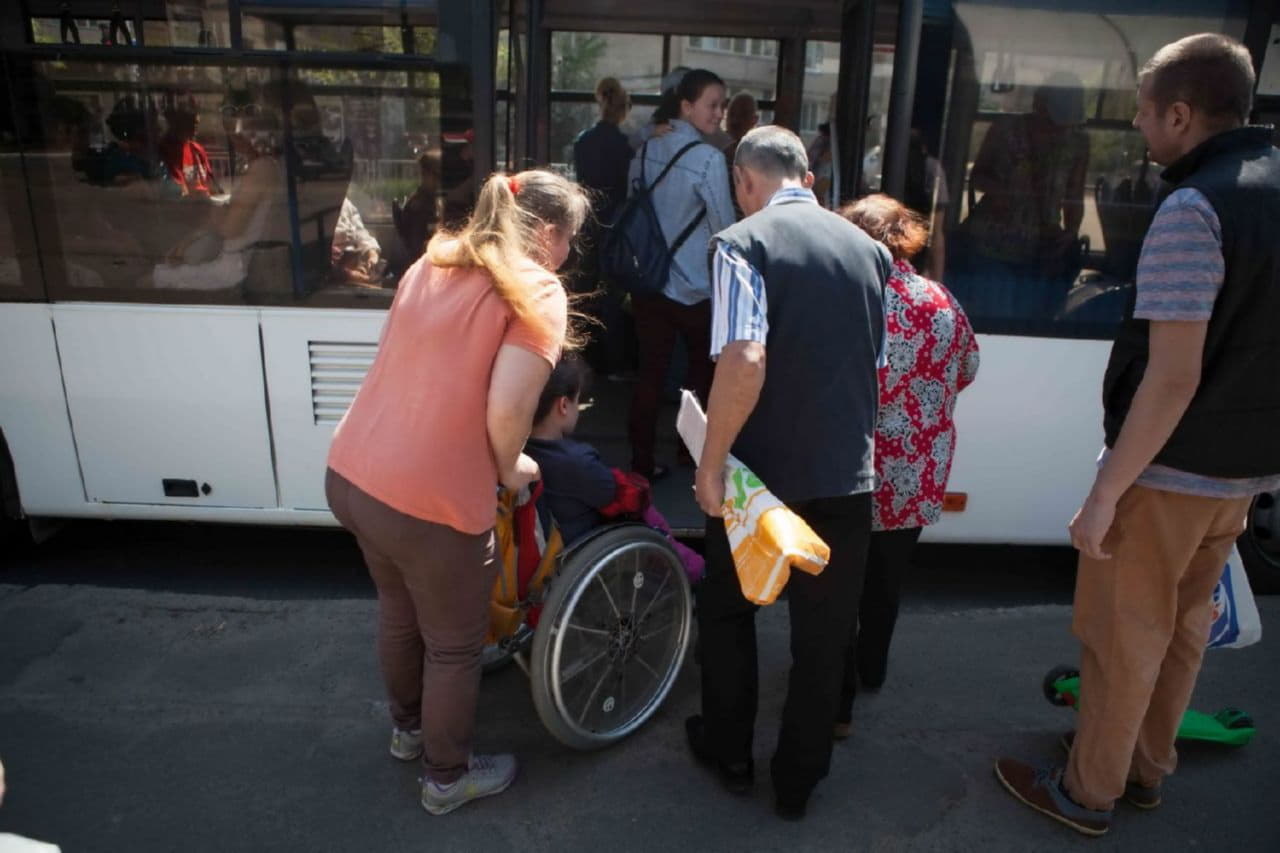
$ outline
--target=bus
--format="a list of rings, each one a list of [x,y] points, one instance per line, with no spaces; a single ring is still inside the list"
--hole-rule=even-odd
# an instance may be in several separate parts
[[[144,519],[333,526],[322,488],[330,436],[371,362],[396,283],[432,232],[464,219],[480,182],[492,171],[543,165],[572,174],[572,140],[597,119],[591,91],[599,77],[616,76],[633,96],[629,132],[647,123],[671,69],[705,66],[757,100],[762,120],[792,127],[811,148],[824,202],[834,204],[871,191],[886,191],[923,210],[933,225],[930,265],[965,305],[983,348],[980,378],[959,400],[950,510],[924,537],[937,542],[1067,544],[1066,523],[1089,488],[1101,441],[1100,379],[1133,273],[1159,172],[1131,125],[1138,68],[1161,44],[1201,30],[1227,33],[1248,45],[1259,72],[1256,121],[1280,120],[1280,23],[1272,0],[799,0],[794,3],[584,0],[19,0],[0,11],[0,59],[4,81],[0,129],[0,519]],[[1260,589],[1280,586],[1280,512],[1275,495],[1259,495],[1239,545]],[[583,427],[613,458],[623,461],[625,388],[601,381]],[[700,526],[685,470],[659,487],[658,501],[686,533]],[[1013,202],[1001,219],[993,187]]]

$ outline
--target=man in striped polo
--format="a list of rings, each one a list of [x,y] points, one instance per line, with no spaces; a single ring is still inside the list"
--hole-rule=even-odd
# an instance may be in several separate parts
[[[1163,47],[1141,71],[1136,127],[1143,133],[1168,189],[1145,239],[1137,273],[1135,295],[1113,348],[1104,381],[1105,446],[1094,487],[1069,528],[1080,555],[1072,629],[1081,642],[1081,703],[1077,731],[1062,740],[1070,753],[1066,768],[1040,767],[1000,758],[995,774],[1020,801],[1088,835],[1106,833],[1117,798],[1147,810],[1161,804],[1161,782],[1176,766],[1174,739],[1195,685],[1211,621],[1211,596],[1255,494],[1280,488],[1280,385],[1275,372],[1280,356],[1280,154],[1270,142],[1271,128],[1246,126],[1256,79],[1248,51],[1222,34],[1200,34]]]

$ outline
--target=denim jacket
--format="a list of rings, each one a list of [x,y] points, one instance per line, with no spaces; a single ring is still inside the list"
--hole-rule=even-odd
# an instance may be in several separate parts
[[[669,279],[662,291],[665,296],[683,304],[690,305],[709,299],[711,294],[708,248],[712,235],[735,222],[725,156],[713,146],[704,143],[687,152],[653,191],[653,204],[669,246],[704,207],[707,214],[673,258]],[[672,132],[660,137],[651,138],[643,149],[645,180],[650,185],[679,150],[690,142],[703,140],[694,127],[683,120],[672,120]],[[641,152],[637,152],[629,171],[629,183],[639,177]]]

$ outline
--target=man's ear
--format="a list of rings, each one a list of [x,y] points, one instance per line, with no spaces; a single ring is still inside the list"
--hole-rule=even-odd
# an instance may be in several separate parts
[[[807,171],[802,181],[802,186],[806,189],[811,189],[815,182],[815,177],[813,171]]]
[[[1173,122],[1174,128],[1181,131],[1189,128],[1192,120],[1192,111],[1190,106],[1186,102],[1180,101],[1174,101],[1168,108],[1168,114]]]
[[[556,409],[561,416],[565,416],[568,414],[570,407],[570,399],[566,396],[562,396],[556,399]]]

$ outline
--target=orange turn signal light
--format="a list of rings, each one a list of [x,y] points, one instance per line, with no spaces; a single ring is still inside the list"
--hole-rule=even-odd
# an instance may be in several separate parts
[[[946,492],[943,497],[942,508],[943,512],[962,512],[966,510],[968,497],[967,493],[959,492]]]

